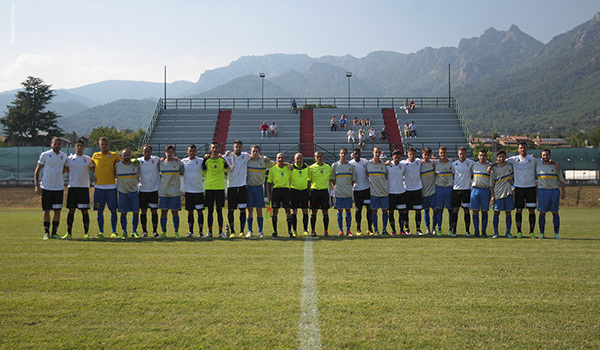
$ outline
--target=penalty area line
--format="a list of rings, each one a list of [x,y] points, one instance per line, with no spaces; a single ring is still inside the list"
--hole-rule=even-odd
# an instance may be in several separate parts
[[[300,344],[299,349],[320,349],[322,345],[318,317],[318,302],[316,282],[316,275],[313,254],[313,239],[309,237],[305,239],[304,254],[303,281],[301,307],[301,318],[299,328],[299,340]]]

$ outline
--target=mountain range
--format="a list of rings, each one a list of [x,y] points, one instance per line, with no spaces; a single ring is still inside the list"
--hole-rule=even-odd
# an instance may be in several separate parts
[[[503,32],[490,27],[480,37],[461,39],[457,47],[427,48],[408,54],[386,51],[373,52],[362,58],[350,56],[327,56],[312,58],[304,54],[271,54],[260,56],[243,56],[224,67],[205,71],[196,83],[181,81],[167,84],[167,97],[261,97],[261,79],[257,74],[265,72],[264,97],[347,97],[348,82],[346,72],[351,72],[351,95],[357,97],[399,97],[448,96],[448,68],[450,72],[452,95],[456,96],[472,134],[511,133],[539,133],[551,136],[565,136],[572,132],[592,130],[600,121],[600,13],[596,13],[591,20],[555,37],[545,44],[524,33],[515,25]],[[58,121],[65,131],[88,132],[102,120],[105,125],[132,129],[146,126],[152,115],[158,99],[163,96],[163,83],[124,81],[104,81],[72,89],[58,89],[50,109],[64,116]],[[15,91],[0,93],[0,106],[5,106],[12,100]]]

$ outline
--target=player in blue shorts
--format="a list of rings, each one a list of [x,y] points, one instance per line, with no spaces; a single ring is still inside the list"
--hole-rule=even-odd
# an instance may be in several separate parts
[[[545,231],[546,217],[546,212],[552,212],[553,218],[554,234],[556,239],[562,239],[559,235],[560,222],[559,211],[559,202],[565,198],[564,178],[561,170],[550,159],[551,153],[549,149],[544,149],[541,153],[542,163],[536,164],[536,170],[538,190],[538,198],[539,224],[540,234],[539,239],[543,239]]]
[[[343,221],[343,213],[345,210],[346,224],[346,232],[348,236],[353,236],[350,230],[351,226],[351,215],[353,187],[355,180],[354,165],[348,163],[348,152],[346,148],[341,148],[339,152],[339,161],[331,165],[331,182],[334,188],[335,208],[338,212],[337,215],[337,219],[339,231],[338,236],[344,236]]]
[[[490,174],[490,179],[492,190],[491,202],[493,203],[494,215],[493,222],[494,230],[494,234],[493,238],[498,238],[499,234],[498,229],[500,212],[505,211],[506,235],[507,238],[515,238],[511,233],[512,220],[511,211],[514,210],[514,203],[512,187],[514,174],[512,165],[506,162],[506,152],[500,149],[497,153],[497,164],[492,170]]]
[[[442,231],[443,213],[445,207],[448,211],[449,228],[452,228],[452,221],[453,211],[451,203],[453,187],[453,177],[452,162],[447,157],[447,146],[443,146],[439,148],[439,155],[440,159],[435,163],[436,185],[436,198],[437,220],[438,228],[437,233],[438,237],[442,235]]]
[[[469,207],[472,211],[472,216],[475,233],[474,235],[477,236],[487,237],[487,232],[489,204],[491,198],[490,183],[490,174],[487,170],[489,163],[487,160],[487,151],[483,149],[478,152],[478,161],[473,165],[472,170],[473,177],[472,180],[472,187]],[[479,214],[481,210],[481,230],[480,232],[479,219]]]

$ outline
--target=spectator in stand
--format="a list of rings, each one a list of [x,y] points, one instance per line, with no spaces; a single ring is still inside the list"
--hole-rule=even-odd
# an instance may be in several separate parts
[[[366,139],[365,138],[365,131],[362,126],[361,127],[358,132],[359,146],[361,150],[361,152],[365,144]]]
[[[269,127],[266,122],[265,120],[262,125],[260,125],[261,134],[261,138],[268,138],[268,133]]]
[[[353,126],[360,125],[360,123],[359,119],[355,116],[355,118],[353,120]]]
[[[366,124],[366,123],[365,119],[361,119],[360,121],[360,125],[363,126],[367,125]]]
[[[340,130],[346,130],[347,120],[347,119],[345,115],[346,114],[342,114],[339,121],[339,126]]]
[[[297,114],[298,110],[297,104],[295,100],[296,99],[293,99],[291,105],[291,112],[295,114]]]
[[[415,139],[417,135],[416,132],[416,127],[414,123],[414,121],[413,120],[409,126],[409,130],[410,134],[411,137],[415,137]]]
[[[351,127],[347,133],[348,143],[350,143],[354,144],[356,142],[355,139],[355,133]]]
[[[406,138],[410,137],[410,133],[409,124],[407,121],[404,126],[404,134],[405,138]]]
[[[335,116],[332,116],[332,118],[330,122],[331,130],[332,131],[336,131],[337,129],[337,121]]]
[[[366,124],[364,125],[371,126],[371,122],[369,118],[366,118],[365,123]]]
[[[270,129],[271,137],[276,137],[277,135],[277,125],[273,122],[270,127]]]
[[[405,99],[404,103],[403,104],[402,108],[405,110],[406,114],[409,114],[409,110],[410,108],[408,99]]]
[[[373,143],[376,137],[376,130],[372,127],[371,127],[368,132],[368,136],[371,142]]]
[[[381,129],[380,136],[379,136],[381,141],[387,141],[387,132],[385,126]]]
[[[409,107],[410,111],[413,111],[415,107],[415,103],[414,100],[411,99],[410,104],[409,102]]]

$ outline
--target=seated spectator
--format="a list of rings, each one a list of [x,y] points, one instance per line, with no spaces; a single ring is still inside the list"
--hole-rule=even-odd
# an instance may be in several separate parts
[[[365,131],[362,126],[361,127],[358,132],[359,146],[361,149],[362,150],[365,144],[366,139],[365,138]]]
[[[366,124],[365,119],[361,119],[360,122],[360,124],[361,126],[365,126]]]
[[[387,141],[387,132],[385,128],[385,127],[386,126],[382,127],[382,129],[380,133],[380,137],[381,141]]]
[[[383,160],[387,159],[387,156],[385,155],[385,151],[382,150],[382,155],[381,153],[380,159]]]
[[[269,127],[266,122],[265,120],[262,125],[260,125],[261,134],[261,138],[268,138],[268,133]]]
[[[360,123],[359,119],[355,116],[355,118],[353,120],[353,126],[359,125]]]
[[[405,99],[404,104],[403,102],[403,107],[401,107],[405,110],[406,114],[409,114],[409,110],[410,108],[408,99]]]
[[[336,131],[337,129],[337,121],[335,116],[333,116],[330,122],[331,130],[332,131]]]
[[[410,137],[410,131],[409,124],[407,121],[404,126],[404,137],[406,138]]]
[[[297,104],[295,100],[296,99],[293,99],[291,105],[291,113],[297,114],[298,110]]]
[[[347,133],[348,140],[348,144],[349,143],[355,144],[353,143],[357,142],[355,140],[355,133],[351,127]]]
[[[410,136],[415,137],[417,136],[416,131],[416,127],[414,123],[414,121],[413,120],[409,126],[409,128]]]
[[[415,107],[415,103],[414,100],[411,99],[410,104],[409,102],[409,107],[410,111],[413,111]]]
[[[277,125],[273,122],[270,127],[271,137],[276,137],[277,135]]]
[[[346,114],[342,114],[339,121],[339,126],[340,130],[346,130],[347,120],[347,119],[345,115]]]
[[[372,127],[371,127],[368,132],[368,136],[372,143],[373,141],[374,143],[374,139],[376,138],[376,130]]]
[[[364,125],[371,126],[371,122],[369,118],[366,118],[365,123],[366,124]]]

